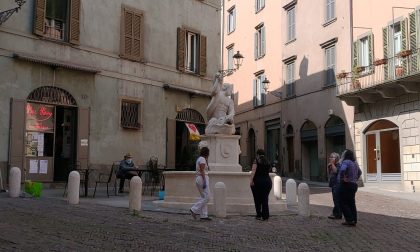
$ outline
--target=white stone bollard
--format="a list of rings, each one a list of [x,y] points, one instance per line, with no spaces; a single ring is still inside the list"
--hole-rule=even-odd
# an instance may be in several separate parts
[[[282,181],[280,176],[275,176],[274,179],[274,195],[276,199],[280,200],[282,197]]]
[[[136,214],[141,210],[142,192],[142,181],[140,177],[139,176],[135,176],[130,180],[129,199],[129,210],[135,214]]]
[[[79,172],[75,171],[71,171],[68,178],[68,188],[67,199],[69,204],[79,204],[80,176]]]
[[[300,183],[298,187],[298,214],[304,216],[310,216],[310,197],[309,199],[310,191],[308,185],[305,183]]]
[[[9,178],[9,197],[10,197],[14,198],[19,197],[21,189],[21,172],[20,168],[16,167],[12,167],[14,168],[11,168]]]
[[[297,205],[296,187],[296,183],[294,179],[288,179],[286,182],[286,202],[288,206],[292,206]]]
[[[214,199],[215,215],[216,217],[220,217],[224,218],[227,216],[226,201],[226,187],[224,183],[222,182],[218,182],[215,184],[214,191]]]

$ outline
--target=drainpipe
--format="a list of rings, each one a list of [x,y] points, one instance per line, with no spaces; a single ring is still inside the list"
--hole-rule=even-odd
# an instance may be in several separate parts
[[[354,55],[353,44],[353,25],[354,27],[353,20],[353,0],[349,0],[350,8],[350,43],[351,53],[350,64],[350,68],[351,70],[353,66],[352,65]],[[355,129],[355,127],[356,129],[354,120],[355,114],[353,111],[353,119],[351,123],[353,124],[352,130],[353,132],[352,136],[353,145],[353,149],[355,148],[354,144],[356,131]],[[354,107],[353,110],[354,112]]]
[[[221,68],[219,69],[224,69],[224,38],[225,20],[225,0],[222,1],[221,11],[222,11],[221,34]]]

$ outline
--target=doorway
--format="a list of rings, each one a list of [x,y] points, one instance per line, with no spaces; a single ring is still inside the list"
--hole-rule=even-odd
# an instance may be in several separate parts
[[[312,181],[323,181],[325,180],[322,175],[319,168],[318,153],[317,128],[314,123],[310,121],[306,121],[301,129],[301,135],[302,157],[302,178],[308,178]]]
[[[391,122],[386,120],[380,120],[370,125],[366,132],[366,149],[367,165],[366,180],[374,182],[385,181],[401,181],[400,147],[399,142],[399,131],[398,126]]]
[[[248,133],[248,144],[247,148],[248,156],[248,165],[251,166],[255,159],[256,155],[256,149],[255,145],[256,139],[254,138],[256,138],[254,130],[251,128]]]

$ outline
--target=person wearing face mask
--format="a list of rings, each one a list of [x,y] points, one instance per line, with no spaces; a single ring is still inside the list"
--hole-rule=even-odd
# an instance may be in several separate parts
[[[125,179],[130,179],[134,176],[138,176],[138,173],[134,170],[137,168],[134,164],[132,160],[132,157],[130,153],[128,153],[124,156],[124,160],[121,161],[119,167],[117,174],[116,173],[117,178],[120,178],[119,190],[119,194],[124,192],[124,185]]]

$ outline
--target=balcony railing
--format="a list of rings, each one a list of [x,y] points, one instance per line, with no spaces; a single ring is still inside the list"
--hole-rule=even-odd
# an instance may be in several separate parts
[[[352,72],[343,72],[337,75],[337,94],[338,96],[360,92],[366,89],[400,80],[412,75],[420,73],[420,60],[419,49],[413,51],[409,50],[403,51],[394,57],[379,60],[375,60],[373,64],[368,66],[354,68]]]

